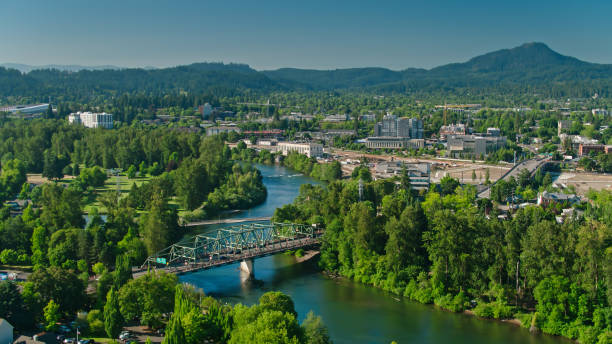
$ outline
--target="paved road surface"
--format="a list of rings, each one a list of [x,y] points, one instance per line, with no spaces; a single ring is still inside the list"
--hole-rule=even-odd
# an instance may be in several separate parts
[[[496,181],[491,186],[498,182],[498,181],[502,179],[508,181],[512,177],[517,178],[521,170],[526,169],[532,174],[541,166],[548,161],[548,158],[544,159],[540,159],[534,158],[535,159],[526,160],[520,163],[515,166],[510,170],[504,174],[501,178]],[[490,187],[480,192],[477,196],[479,198],[490,198]]]

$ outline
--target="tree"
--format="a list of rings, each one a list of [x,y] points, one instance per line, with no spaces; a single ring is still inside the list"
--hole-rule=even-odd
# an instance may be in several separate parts
[[[275,291],[277,292],[268,292],[262,295],[259,300],[259,303],[261,307],[267,310],[275,310],[289,313],[297,317],[297,313],[295,310],[293,301],[290,297],[285,294],[281,292]]]
[[[39,293],[44,304],[52,300],[58,305],[60,311],[67,314],[73,313],[82,308],[86,300],[85,287],[83,283],[73,271],[67,270],[57,267],[37,269],[28,277],[28,281],[32,282],[34,292]]]
[[[43,159],[44,159],[42,176],[52,180],[55,179],[60,179],[64,177],[63,170],[67,163],[67,159],[60,157],[56,156],[50,149],[46,149],[44,153]]]
[[[52,298],[45,307],[43,311],[44,313],[44,318],[46,323],[45,327],[47,331],[54,331],[56,328],[58,323],[61,318],[61,315],[59,311],[60,307],[59,304],[55,303]]]
[[[19,291],[18,285],[11,281],[0,282],[0,317],[5,319],[14,326],[21,330],[29,328],[33,325],[34,316],[26,305]]]
[[[178,221],[178,217],[175,209],[169,208],[167,202],[159,195],[154,195],[148,213],[144,215],[140,222],[142,235],[149,254],[152,254],[168,246],[171,240],[177,235]]]
[[[452,194],[454,193],[456,189],[460,184],[458,180],[448,175],[445,175],[440,181],[440,191],[442,195],[447,195]]]
[[[321,316],[316,316],[311,310],[302,324],[305,334],[307,344],[328,344],[332,342],[329,336],[328,330],[323,322]]]
[[[114,288],[117,290],[131,279],[132,279],[132,270],[130,262],[130,258],[125,254],[116,256],[115,270],[114,273]]]
[[[106,333],[109,337],[114,339],[118,337],[123,327],[124,321],[119,308],[119,302],[117,293],[113,286],[107,295],[107,299],[106,303],[104,307],[104,326]]]
[[[195,160],[188,158],[182,161],[180,166],[175,172],[174,184],[175,186],[177,196],[180,198],[182,206],[186,209],[192,210],[200,206],[207,197],[210,192],[206,167],[200,160]]]
[[[134,179],[136,175],[136,171],[137,171],[135,166],[131,164],[127,171],[127,177],[130,179]]]

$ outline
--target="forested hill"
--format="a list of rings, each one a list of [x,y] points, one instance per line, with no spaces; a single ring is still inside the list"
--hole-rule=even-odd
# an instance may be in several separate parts
[[[529,90],[552,95],[585,96],[597,93],[604,96],[612,95],[612,65],[590,63],[556,53],[543,43],[528,43],[515,48],[496,51],[473,58],[466,62],[449,64],[428,70],[413,68],[397,71],[381,68],[359,68],[328,70],[313,70],[289,68],[267,71],[257,71],[244,64],[200,63],[168,68],[148,69],[81,70],[76,72],[53,70],[35,70],[24,74],[12,69],[0,68],[0,97],[25,96],[44,99],[48,96],[61,96],[75,99],[100,95],[113,95],[125,92],[164,93],[191,92],[195,93],[214,92],[219,96],[237,92],[252,91],[260,92],[318,90],[349,90],[383,92],[402,92],[411,91],[434,92],[450,92],[462,89],[491,92],[522,92]]]
[[[559,54],[542,43],[528,43],[515,48],[500,50],[475,57],[466,62],[448,64],[428,70],[412,68],[400,71],[393,71],[382,68],[366,68],[340,69],[324,71],[292,69],[288,68],[264,72],[270,79],[285,83],[294,82],[315,89],[361,88],[370,87],[380,90],[402,90],[418,88],[436,90],[453,87],[489,88],[493,86],[514,86],[521,85],[541,87],[563,84],[573,85],[578,84],[588,88],[598,87],[607,88],[612,79],[612,65],[590,63]]]
[[[34,97],[51,95],[68,96],[75,99],[98,94],[114,94],[126,92],[140,92],[157,94],[164,93],[175,93],[184,91],[198,93],[212,91],[223,94],[237,90],[256,90],[262,92],[285,89],[277,83],[263,74],[252,69],[248,65],[236,64],[210,63],[196,63],[189,65],[158,69],[83,70],[76,72],[69,72],[49,69],[43,70],[36,70],[23,74],[13,69],[0,68],[0,96],[29,96]]]

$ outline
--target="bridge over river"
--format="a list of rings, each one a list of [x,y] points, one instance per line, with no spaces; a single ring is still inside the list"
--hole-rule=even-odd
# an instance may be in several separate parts
[[[170,273],[182,274],[240,262],[240,269],[252,277],[254,273],[253,266],[253,259],[296,249],[317,245],[322,232],[310,226],[288,223],[252,223],[220,228],[211,233],[199,234],[168,247],[148,257],[141,267],[133,273],[135,279],[151,269],[163,270]]]

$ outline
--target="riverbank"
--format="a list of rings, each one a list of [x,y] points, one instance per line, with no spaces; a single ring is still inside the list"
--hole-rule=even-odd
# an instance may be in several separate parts
[[[247,305],[256,304],[260,296],[269,291],[280,291],[292,297],[301,322],[310,310],[322,316],[334,343],[342,344],[390,342],[394,340],[399,343],[464,344],[559,344],[568,342],[560,338],[548,336],[532,336],[526,329],[507,326],[502,322],[486,322],[471,316],[443,311],[439,308],[411,301],[404,297],[390,295],[382,289],[331,274],[322,273],[316,259],[323,259],[323,254],[318,254],[301,264],[295,256],[279,254],[255,259],[254,267],[256,283],[243,284],[236,264],[180,276],[180,280],[203,289],[209,295],[231,304],[241,303]],[[261,171],[269,196],[264,203],[244,212],[233,214],[232,218],[247,218],[272,215],[275,209],[292,202],[298,195],[302,184],[318,184],[318,181],[280,165],[256,165]],[[199,234],[211,233],[223,225],[212,224],[198,229]]]

